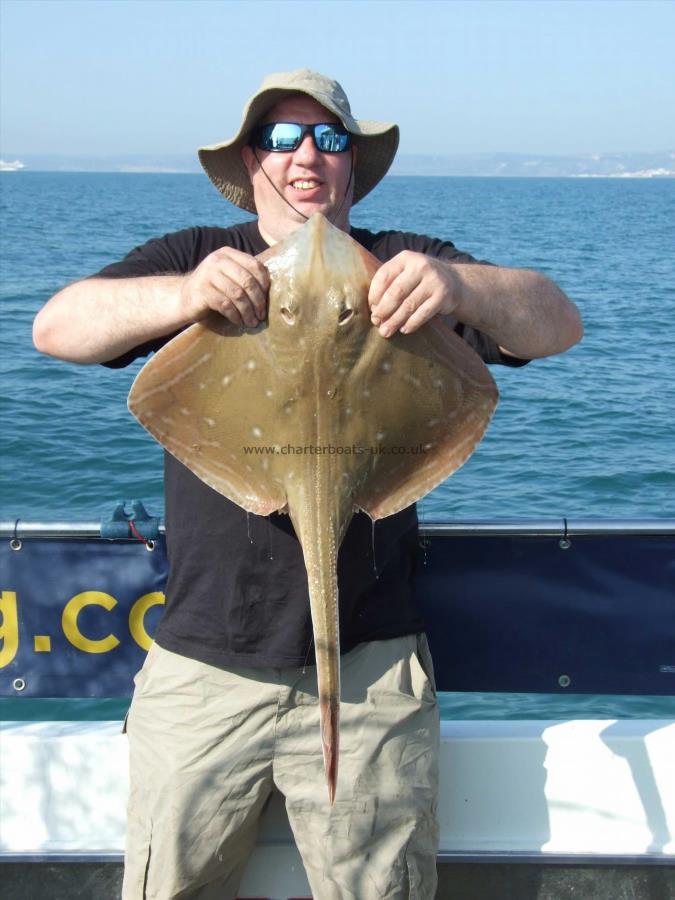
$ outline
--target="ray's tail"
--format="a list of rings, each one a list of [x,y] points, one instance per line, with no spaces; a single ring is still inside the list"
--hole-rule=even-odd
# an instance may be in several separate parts
[[[340,704],[339,698],[323,695],[320,690],[320,706],[321,736],[325,771],[327,783],[329,800],[332,806],[334,801],[337,781],[339,752],[339,726]]]
[[[320,713],[320,731],[329,800],[333,804],[337,783],[339,748],[340,682],[340,662],[337,579],[337,549],[332,546],[331,536],[324,531],[317,530],[308,547],[302,541],[309,581],[310,602],[314,637]]]
[[[302,546],[307,573],[316,661],[320,714],[320,731],[329,800],[333,803],[336,791],[338,772],[340,701],[340,657],[338,607],[337,561],[340,540],[351,517],[351,509],[346,516],[336,505],[335,497],[326,489],[322,489],[324,478],[320,476],[315,483],[315,491],[310,500],[305,496],[289,498],[289,512]]]

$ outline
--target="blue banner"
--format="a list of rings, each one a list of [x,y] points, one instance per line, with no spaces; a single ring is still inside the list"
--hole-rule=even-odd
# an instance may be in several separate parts
[[[0,696],[61,697],[129,697],[134,673],[141,667],[163,608],[167,565],[164,540],[156,541],[151,552],[141,541],[120,541],[48,539],[23,539],[20,550],[12,550],[8,541],[2,542],[0,562]]]
[[[672,535],[597,535],[573,538],[568,547],[556,537],[494,536],[437,536],[430,539],[418,558],[417,593],[426,621],[439,690],[520,692],[675,695],[675,542]],[[24,538],[18,550],[6,539],[0,545],[0,697],[128,698],[162,612],[167,565],[164,540],[160,537],[150,552],[141,541]]]

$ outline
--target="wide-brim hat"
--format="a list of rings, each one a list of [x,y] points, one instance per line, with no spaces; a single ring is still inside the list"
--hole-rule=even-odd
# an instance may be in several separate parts
[[[357,202],[370,192],[385,175],[395,156],[399,140],[399,130],[397,124],[366,120],[357,120],[352,115],[348,98],[339,83],[311,70],[301,69],[290,72],[272,74],[265,77],[259,89],[250,99],[245,108],[241,124],[235,137],[227,141],[199,148],[198,153],[201,164],[212,183],[230,201],[241,208],[254,213],[256,209],[248,172],[241,157],[241,149],[248,142],[251,130],[271,108],[286,97],[299,93],[310,96],[339,119],[353,137],[353,142],[358,148],[354,177],[353,203]]]

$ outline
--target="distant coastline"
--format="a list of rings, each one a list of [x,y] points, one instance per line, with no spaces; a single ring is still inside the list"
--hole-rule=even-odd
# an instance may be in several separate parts
[[[644,153],[624,153],[545,155],[507,153],[436,155],[411,154],[401,153],[394,162],[389,174],[394,176],[525,177],[529,178],[546,177],[584,178],[659,179],[675,177],[675,151]],[[98,172],[138,174],[201,174],[202,170],[195,155],[166,155],[134,154],[100,157],[92,157],[46,154],[19,154],[13,162],[0,161],[0,171],[65,172]]]

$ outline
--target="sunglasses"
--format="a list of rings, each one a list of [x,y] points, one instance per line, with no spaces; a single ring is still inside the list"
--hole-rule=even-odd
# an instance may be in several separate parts
[[[343,153],[351,148],[351,134],[340,124],[327,123],[319,124],[269,123],[255,129],[252,133],[251,142],[260,149],[273,152],[291,152],[297,150],[308,133],[312,135],[315,146],[322,153]]]

